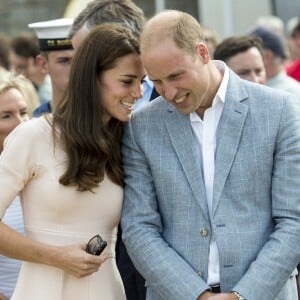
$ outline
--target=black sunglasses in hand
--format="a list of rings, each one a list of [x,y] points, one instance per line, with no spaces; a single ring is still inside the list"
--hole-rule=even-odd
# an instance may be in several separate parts
[[[102,237],[98,234],[96,235],[90,239],[86,246],[86,252],[90,254],[99,256],[103,251],[107,245],[107,242],[101,238]]]

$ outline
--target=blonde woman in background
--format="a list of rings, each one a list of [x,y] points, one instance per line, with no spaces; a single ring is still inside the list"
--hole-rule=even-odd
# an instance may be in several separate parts
[[[0,78],[0,155],[2,153],[4,141],[10,132],[22,122],[29,119],[27,99],[30,104],[34,99],[34,94],[35,90],[31,84],[24,76],[16,76],[10,73],[8,73],[1,77]],[[15,286],[21,265],[20,261],[5,257],[0,255],[0,300],[6,300],[10,298]],[[24,232],[22,212],[18,196],[13,202],[6,212],[2,222],[12,227],[19,232],[23,234]],[[28,98],[30,87],[33,88],[32,98]]]
[[[24,96],[27,104],[27,112],[29,117],[31,118],[32,116],[33,111],[39,106],[39,100],[37,92],[34,86],[30,80],[24,76],[22,75],[18,75],[14,73],[7,71],[6,72],[0,73],[1,91],[2,93],[2,87],[6,89],[6,87],[13,85],[19,86],[18,87],[18,88]]]
[[[22,87],[23,91],[25,95],[25,99],[27,103],[27,109],[28,115],[31,119],[33,111],[40,105],[39,100],[39,98],[36,90],[34,86],[30,80],[25,77],[21,75],[19,75],[17,80]]]

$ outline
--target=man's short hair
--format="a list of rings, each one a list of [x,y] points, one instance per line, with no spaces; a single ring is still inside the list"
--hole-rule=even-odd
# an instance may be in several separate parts
[[[218,44],[215,50],[214,55],[214,59],[219,60],[226,62],[232,57],[240,53],[242,53],[253,47],[258,49],[261,54],[263,54],[262,41],[257,37],[249,35],[246,35],[242,36],[235,36],[224,39],[221,43]]]
[[[300,31],[300,20],[295,26],[292,31],[291,33],[291,37],[295,38],[298,33],[299,35]]]
[[[70,30],[69,37],[72,38],[76,32],[83,28],[86,28],[87,32],[92,28],[103,23],[117,23],[128,28],[137,36],[139,36],[143,28],[145,21],[144,12],[130,0],[95,0],[88,3],[85,9],[83,9],[75,19],[73,24]]]
[[[38,41],[37,37],[33,34],[29,33],[23,33],[18,36],[12,38],[10,46],[14,53],[19,56],[24,58],[28,58],[32,57],[35,58],[40,52]]]
[[[9,68],[9,57],[10,41],[10,37],[3,33],[0,33],[0,66],[8,70]]]
[[[201,42],[205,42],[204,41],[203,31],[201,26],[197,20],[191,15],[181,11],[175,10],[167,10],[158,14],[149,20],[146,26],[141,35],[141,47],[146,48],[153,43],[161,42],[163,40],[170,39],[174,42],[177,47],[187,54],[194,56],[196,53],[196,45]],[[157,17],[161,20],[157,26],[156,22]],[[165,18],[165,22],[161,21]],[[153,21],[155,25],[153,27]]]

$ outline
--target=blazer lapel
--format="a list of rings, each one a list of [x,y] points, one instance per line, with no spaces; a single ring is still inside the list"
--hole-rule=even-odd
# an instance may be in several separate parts
[[[240,99],[235,101],[237,93],[232,91],[232,87],[228,86],[225,102],[222,115],[218,126],[217,139],[217,145],[215,159],[215,172],[214,181],[213,204],[212,214],[214,214],[220,199],[227,178],[234,160],[235,155],[239,146],[240,140],[248,110],[248,106],[240,102],[247,97],[248,97],[244,90],[237,88]],[[239,85],[242,83],[239,83],[234,82]],[[232,81],[232,76],[230,78]]]
[[[197,156],[195,138],[192,131],[189,115],[184,115],[177,112],[175,108],[172,107],[166,119],[165,120],[165,124],[174,148],[178,157],[178,159],[181,165],[196,199],[204,213],[204,215],[208,217],[208,209],[206,200],[205,189],[199,158]],[[187,185],[187,189],[189,188]]]

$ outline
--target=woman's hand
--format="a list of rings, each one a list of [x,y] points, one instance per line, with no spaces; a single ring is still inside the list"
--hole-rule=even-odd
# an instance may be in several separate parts
[[[9,257],[25,261],[48,265],[62,269],[68,273],[78,278],[90,275],[98,270],[102,263],[106,261],[109,255],[104,253],[102,255],[96,256],[89,254],[85,251],[86,244],[81,244],[66,246],[55,246],[39,242],[22,235],[0,221],[0,253]]]
[[[0,292],[0,300],[9,300],[5,295]]]
[[[97,272],[99,268],[108,258],[108,253],[103,253],[99,256],[88,254],[85,250],[85,245],[70,245],[72,246],[56,247],[56,251],[54,251],[52,257],[50,258],[52,263],[50,264],[56,267],[62,269],[68,273],[78,278],[84,277],[90,275],[95,272]]]

